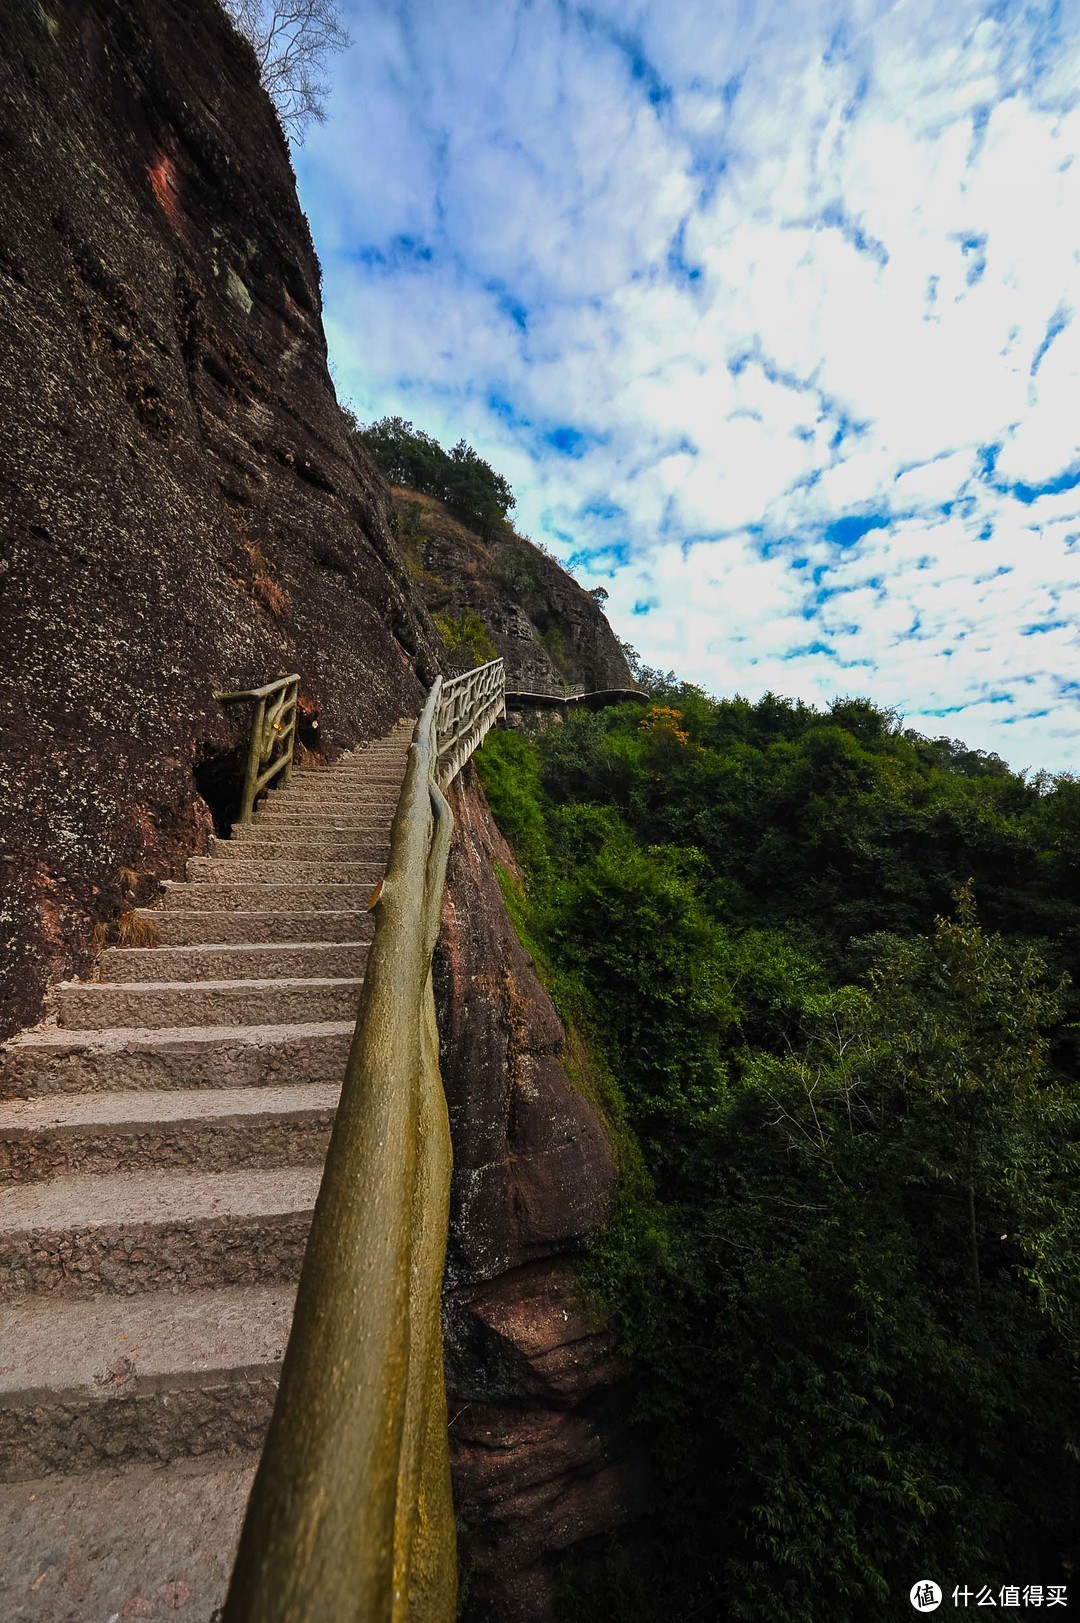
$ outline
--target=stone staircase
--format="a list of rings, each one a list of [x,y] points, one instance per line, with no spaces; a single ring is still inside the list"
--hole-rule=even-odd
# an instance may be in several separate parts
[[[11,1041],[0,1055],[0,1248],[0,1524],[6,1535],[0,1574],[0,1617],[38,1623],[206,1620],[222,1598],[250,1482],[273,1403],[301,1260],[351,1039],[372,924],[367,901],[383,870],[413,724],[404,721],[385,738],[325,770],[296,770],[290,787],[269,793],[254,821],[188,864],[187,882],[165,884],[161,903],[137,915],[158,944],[105,951],[94,979],[55,988],[56,1019]]]

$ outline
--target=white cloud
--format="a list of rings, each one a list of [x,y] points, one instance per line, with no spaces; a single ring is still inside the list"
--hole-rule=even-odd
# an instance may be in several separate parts
[[[405,0],[395,9],[356,0],[346,8],[356,46],[340,63],[330,119],[298,157],[301,190],[325,264],[329,342],[342,388],[366,417],[399,411],[448,442],[463,434],[516,485],[522,526],[563,553],[602,548],[586,581],[610,587],[609,616],[646,656],[719,692],[776,689],[820,702],[856,690],[1026,766],[1075,767],[1080,489],[1061,488],[1080,459],[1075,406],[1080,378],[1080,102],[1080,11],[1043,4],[1004,9],[967,0],[772,0],[595,0],[587,8],[556,0]],[[547,436],[560,426],[584,435],[573,458],[559,453]]]

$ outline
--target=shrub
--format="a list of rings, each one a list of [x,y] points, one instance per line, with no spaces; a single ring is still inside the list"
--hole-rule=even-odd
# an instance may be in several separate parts
[[[466,606],[457,618],[448,612],[436,613],[433,618],[437,628],[448,650],[469,669],[498,658],[498,652],[485,623],[479,614],[470,606]]]

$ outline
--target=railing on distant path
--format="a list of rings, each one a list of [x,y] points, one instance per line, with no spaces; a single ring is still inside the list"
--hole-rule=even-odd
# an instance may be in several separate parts
[[[585,684],[538,679],[530,681],[528,688],[524,687],[519,690],[535,696],[559,699],[575,697],[585,694]]]
[[[294,673],[252,690],[214,692],[214,697],[224,703],[246,700],[254,701],[256,707],[252,721],[240,814],[237,821],[246,824],[252,821],[256,798],[281,774],[281,786],[287,786],[291,776],[295,740],[297,703],[300,677]]]
[[[456,1559],[442,1357],[440,1298],[448,1227],[451,1146],[439,1065],[431,961],[439,926],[453,816],[443,791],[502,712],[504,675],[501,660],[431,688],[416,727],[392,829],[386,874],[371,902],[379,907],[350,1058],[308,1242],[274,1414],[249,1504],[223,1618],[233,1623],[452,1623],[456,1602]]]
[[[561,690],[540,687],[507,691],[504,696],[507,710],[534,709],[566,709],[580,704],[589,709],[599,709],[627,701],[648,701],[649,695],[642,690],[624,688],[586,691],[584,685],[580,684]]]

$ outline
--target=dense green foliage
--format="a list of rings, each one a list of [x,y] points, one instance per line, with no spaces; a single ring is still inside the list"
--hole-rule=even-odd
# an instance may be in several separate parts
[[[1023,780],[995,757],[915,735],[863,700],[842,701],[825,713],[777,699],[717,701],[649,672],[661,703],[577,714],[534,742],[508,730],[492,734],[477,760],[492,807],[527,876],[511,907],[567,1019],[583,1032],[620,1089],[616,1105],[627,1173],[611,1226],[592,1256],[591,1277],[638,1370],[637,1413],[650,1438],[661,1488],[652,1530],[577,1567],[566,1580],[564,1616],[575,1621],[722,1618],[810,1623],[910,1617],[909,1585],[926,1575],[953,1584],[1066,1583],[1080,1519],[1080,1116],[1076,1032],[1080,970],[1080,785],[1072,778]]]
[[[447,649],[454,655],[463,668],[471,668],[488,662],[498,657],[498,652],[485,622],[475,609],[467,605],[457,617],[449,612],[435,612],[433,619]]]
[[[462,440],[447,453],[435,439],[401,418],[388,416],[358,431],[359,437],[390,483],[408,487],[440,499],[465,522],[486,536],[495,532],[516,504],[510,484]]]

